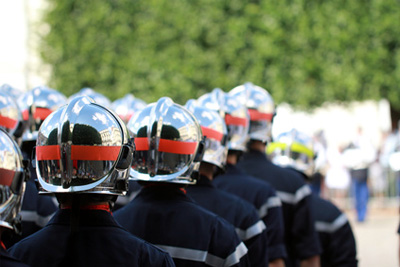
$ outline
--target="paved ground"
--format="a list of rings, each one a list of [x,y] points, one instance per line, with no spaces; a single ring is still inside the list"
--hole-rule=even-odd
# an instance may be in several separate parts
[[[347,209],[345,212],[348,216],[354,232],[357,244],[359,267],[400,267],[398,257],[399,241],[399,237],[397,234],[397,230],[399,223],[399,205],[397,200],[385,201],[379,203],[373,200],[370,204],[367,221],[363,223],[356,222],[354,213],[351,209]]]

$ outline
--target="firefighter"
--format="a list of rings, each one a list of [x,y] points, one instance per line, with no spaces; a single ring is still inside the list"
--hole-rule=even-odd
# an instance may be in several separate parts
[[[68,104],[58,109],[45,119],[39,131],[36,146],[36,166],[39,184],[39,191],[44,194],[55,194],[59,203],[59,209],[47,225],[41,230],[22,240],[11,247],[9,251],[13,256],[32,266],[174,266],[172,259],[166,252],[132,235],[115,222],[110,209],[118,195],[126,194],[133,149],[128,132],[124,124],[117,115],[101,105],[95,103],[93,99],[84,96],[75,98]]]
[[[345,214],[340,211],[333,203],[323,199],[315,194],[311,194],[311,205],[313,213],[314,224],[319,236],[320,242],[323,250],[321,256],[321,267],[345,266],[349,266],[357,267],[357,262],[356,243],[351,226]],[[290,168],[301,174],[309,185],[315,171],[314,157],[315,159],[314,147],[312,137],[295,129],[290,131],[282,133],[268,146],[267,153],[274,163],[283,167]]]
[[[185,108],[175,103],[170,98],[164,97],[154,103],[150,104],[129,121],[128,128],[135,141],[135,151],[133,156],[132,173],[134,179],[139,180],[143,188],[131,202],[115,212],[115,219],[130,232],[147,241],[169,252],[177,266],[249,266],[247,248],[240,240],[235,231],[234,227],[225,220],[201,207],[187,196],[185,187],[195,182],[195,178],[191,177],[193,170],[197,169],[202,158],[204,145],[200,126],[192,114]]]
[[[257,210],[260,217],[267,227],[269,266],[284,266],[284,260],[287,256],[286,249],[284,243],[284,235],[282,207],[281,201],[277,196],[274,188],[266,182],[257,179],[247,174],[236,166],[246,149],[247,135],[250,120],[247,108],[232,96],[217,88],[210,93],[199,98],[199,105],[208,107],[219,111],[224,118],[228,131],[228,153],[226,163],[225,172],[216,176],[212,183],[217,187],[240,197],[253,204]]]
[[[273,186],[282,202],[282,206],[285,231],[285,242],[288,255],[286,262],[286,266],[319,266],[319,256],[321,252],[318,236],[313,223],[311,207],[311,190],[305,183],[302,177],[298,174],[280,167],[272,163],[266,156],[266,147],[271,138],[272,120],[275,113],[275,107],[274,102],[271,96],[265,89],[250,83],[235,87],[229,93],[245,104],[249,111],[250,115],[249,141],[247,145],[248,151],[244,154],[242,159],[238,162],[238,166],[244,170],[249,174],[269,183]]]
[[[259,217],[255,208],[248,202],[239,197],[216,188],[212,183],[215,175],[225,169],[225,165],[227,153],[227,148],[226,144],[227,138],[227,129],[224,120],[217,112],[202,106],[198,106],[194,100],[191,100],[184,106],[190,110],[200,124],[205,141],[204,155],[198,171],[195,175],[199,175],[197,183],[188,187],[187,190],[188,196],[194,199],[196,203],[218,215],[225,219],[235,227],[238,234],[241,239],[247,247],[251,266],[268,266],[268,238],[265,224]]]

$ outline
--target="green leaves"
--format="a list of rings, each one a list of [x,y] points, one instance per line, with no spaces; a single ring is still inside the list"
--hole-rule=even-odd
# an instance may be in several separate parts
[[[339,0],[327,1],[288,0],[284,1],[222,1],[201,0],[197,1],[123,0],[92,0],[84,1],[68,0],[62,1],[48,0],[51,4],[43,20],[51,26],[50,32],[42,39],[41,52],[44,61],[52,66],[51,86],[69,95],[86,86],[91,87],[113,99],[119,98],[129,92],[148,102],[154,101],[163,96],[169,96],[177,102],[183,104],[190,98],[195,98],[217,87],[227,91],[239,84],[250,81],[267,89],[278,103],[287,102],[303,108],[318,106],[327,101],[344,101],[386,97],[400,109],[399,87],[400,77],[399,63],[400,23],[400,3],[394,0],[346,1]]]

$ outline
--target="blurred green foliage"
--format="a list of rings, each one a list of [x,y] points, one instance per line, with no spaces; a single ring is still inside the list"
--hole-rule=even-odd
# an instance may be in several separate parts
[[[51,31],[42,38],[41,54],[44,61],[52,66],[51,86],[70,96],[83,87],[90,87],[114,100],[129,92],[148,102],[154,101],[163,96],[169,96],[182,105],[190,98],[196,98],[218,86],[226,91],[249,80],[267,89],[278,103],[285,102],[306,108],[320,105],[326,101],[341,101],[388,98],[394,106],[400,109],[400,2],[396,0],[327,1],[305,0],[272,0],[268,1],[212,0],[185,1],[179,0],[85,0],[47,0],[49,4],[43,21],[51,26]]]

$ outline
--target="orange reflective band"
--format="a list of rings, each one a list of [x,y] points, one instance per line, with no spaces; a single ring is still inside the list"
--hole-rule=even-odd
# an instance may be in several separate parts
[[[201,126],[202,131],[203,135],[204,136],[208,138],[218,140],[216,141],[221,141],[223,137],[223,134],[213,129],[207,127]]]
[[[42,120],[46,119],[48,115],[50,115],[52,112],[52,110],[45,108],[36,108],[33,118],[34,116],[34,119],[38,119],[38,118]]]
[[[120,152],[121,146],[91,146],[71,145],[71,160],[75,161],[76,160],[101,161],[116,161],[118,158]],[[37,160],[60,160],[61,158],[60,145],[49,145],[47,146],[36,146],[36,154]]]
[[[135,145],[135,149],[138,151],[144,151],[149,150],[149,142],[147,137],[136,137],[134,140]]]
[[[22,117],[24,121],[27,121],[29,118],[29,111],[28,110],[24,110],[22,113]]]
[[[250,120],[253,121],[261,121],[265,120],[270,121],[272,120],[273,114],[269,113],[263,113],[253,109],[249,109],[250,116]]]
[[[183,154],[190,155],[195,153],[197,146],[197,142],[188,142],[176,141],[165,139],[160,139],[158,151],[162,152],[178,154]]]
[[[16,126],[18,122],[18,121],[11,118],[0,115],[0,126],[2,126],[8,129],[12,129],[12,128],[16,127]]]
[[[11,186],[13,179],[15,175],[15,171],[9,170],[8,169],[0,168],[0,185],[5,186]]]
[[[60,160],[61,158],[60,146],[58,145],[49,145],[47,146],[37,146],[36,149],[36,156],[37,160]]]
[[[189,155],[195,153],[197,147],[197,143],[195,142],[187,142],[177,141],[165,139],[161,139],[159,140],[159,144],[158,151],[161,152],[171,153],[178,154],[185,154]],[[149,144],[149,139],[145,137],[138,137],[134,139],[136,151],[146,151],[150,149]]]
[[[246,126],[247,122],[247,119],[238,117],[232,116],[228,114],[226,114],[225,118],[225,122],[228,126],[229,125]]]
[[[116,161],[118,158],[121,148],[121,146],[90,146],[76,145],[72,145],[71,148],[71,160],[77,160],[100,161]]]

